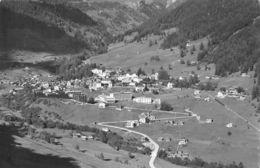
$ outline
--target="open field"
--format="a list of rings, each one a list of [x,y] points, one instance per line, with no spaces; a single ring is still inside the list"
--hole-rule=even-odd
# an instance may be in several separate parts
[[[180,50],[176,47],[172,48],[172,52],[170,49],[162,50],[159,46],[160,42],[159,40],[158,45],[154,45],[149,48],[149,40],[142,42],[136,42],[128,44],[123,44],[118,47],[113,48],[104,54],[103,54],[90,58],[91,62],[104,65],[104,66],[113,68],[120,67],[126,70],[130,68],[132,72],[136,72],[140,66],[146,73],[151,73],[154,68],[155,72],[160,70],[161,66],[168,71],[171,76],[175,77],[184,76],[188,76],[191,71],[194,71],[202,77],[207,76],[214,74],[215,68],[213,65],[210,65],[211,69],[210,71],[204,71],[203,65],[201,70],[197,70],[196,66],[189,66],[189,67],[185,64],[180,64],[180,59],[182,59],[186,62],[188,60],[193,61],[197,61],[197,54],[199,51],[199,46],[201,42],[205,43],[208,41],[205,39],[194,41],[190,44],[195,46],[196,50],[193,55],[190,54],[188,49],[187,55],[183,58],[180,57]],[[159,55],[160,61],[151,61],[151,57]],[[170,63],[172,68],[170,71],[168,68]],[[156,39],[156,37],[151,37],[152,39]]]
[[[147,168],[149,157],[139,154],[135,154],[136,159],[130,159],[128,156],[128,152],[124,151],[116,151],[111,147],[103,143],[96,141],[91,140],[87,141],[83,141],[79,139],[65,138],[59,139],[63,146],[57,146],[48,144],[44,142],[38,141],[40,142],[35,142],[31,140],[26,138],[24,139],[16,137],[16,142],[20,143],[22,147],[34,150],[34,152],[39,153],[45,155],[51,154],[52,155],[57,155],[60,157],[69,157],[75,160],[77,165],[81,167],[88,168],[100,167],[104,167],[105,164],[109,168],[121,168],[119,167],[134,168],[140,166],[146,166]],[[97,158],[96,155],[100,155],[100,152],[104,154],[105,159],[104,161]],[[114,158],[117,158],[123,162],[123,163],[116,162]],[[75,147],[78,144],[80,151],[76,150]],[[128,164],[124,164],[125,160],[128,160]]]
[[[194,157],[199,157],[208,161],[219,161],[225,163],[230,163],[233,161],[239,162],[243,162],[245,166],[249,168],[253,167],[257,167],[259,158],[259,149],[255,148],[259,145],[259,137],[258,132],[251,128],[248,128],[245,122],[242,121],[231,113],[227,112],[225,109],[215,102],[211,103],[201,102],[197,102],[192,108],[193,112],[201,116],[201,120],[204,120],[208,118],[212,118],[214,120],[212,124],[200,124],[195,118],[193,119],[184,121],[184,126],[170,126],[166,124],[160,123],[149,125],[143,125],[137,128],[138,131],[147,133],[150,136],[156,140],[159,137],[169,137],[173,139],[177,139],[185,137],[190,140],[187,147],[181,148],[181,150],[187,151]],[[161,147],[167,148],[169,147],[175,151],[177,146],[177,141],[172,141],[168,143],[159,143]],[[232,122],[235,126],[231,128],[226,128],[225,124]],[[232,135],[227,135],[228,131],[230,131]],[[153,130],[158,130],[156,132]]]
[[[144,110],[134,109],[130,111],[123,109],[121,111],[117,110],[116,111],[114,107],[108,107],[104,109],[100,109],[97,105],[90,105],[86,104],[84,105],[80,105],[73,103],[69,104],[65,104],[61,103],[59,99],[48,99],[49,103],[44,105],[44,101],[38,104],[34,104],[34,106],[37,106],[42,108],[42,112],[48,111],[50,112],[54,112],[58,114],[62,117],[63,120],[79,124],[90,124],[94,122],[108,122],[119,121],[134,120],[138,120],[138,115],[144,112],[146,113],[149,112],[157,118],[163,118],[174,117],[173,115],[168,113],[169,112],[152,112],[149,110]],[[183,116],[182,114],[178,114],[175,116]]]

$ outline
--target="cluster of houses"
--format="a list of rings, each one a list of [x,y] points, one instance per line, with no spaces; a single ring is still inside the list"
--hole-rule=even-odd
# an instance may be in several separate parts
[[[80,139],[84,141],[89,140],[93,140],[94,138],[94,136],[92,135],[86,135],[82,133],[78,133],[74,132],[76,133],[72,133],[72,137],[75,138],[76,138]]]
[[[128,128],[134,128],[140,125],[141,124],[145,124],[149,123],[157,118],[155,116],[150,114],[151,113],[142,113],[137,117],[140,119],[136,120],[130,120],[126,122],[125,127]]]
[[[157,141],[160,142],[170,142],[172,139],[169,137],[158,137]]]
[[[227,97],[236,98],[241,101],[244,101],[246,98],[246,96],[244,92],[238,92],[238,88],[234,87],[232,87],[228,89],[224,91],[225,90],[221,90],[217,93],[216,97],[222,99],[226,98]]]
[[[188,158],[186,159],[190,158],[190,156],[188,152],[184,152],[184,151],[179,150],[174,153],[167,151],[167,157],[170,158],[179,158],[183,159]]]
[[[206,102],[210,102],[211,101],[210,97],[207,96],[202,98],[201,91],[199,90],[194,90],[194,91],[193,95],[195,99],[200,100],[202,100]]]

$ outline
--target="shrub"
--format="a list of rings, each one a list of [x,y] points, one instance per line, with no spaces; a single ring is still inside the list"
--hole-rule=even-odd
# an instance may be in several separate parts
[[[206,50],[204,51],[200,51],[198,54],[197,61],[199,61],[203,60],[203,59],[208,53],[208,51]]]
[[[76,144],[75,147],[76,150],[79,150],[80,149],[78,144]]]
[[[180,64],[185,64],[185,62],[182,58],[180,61]]]
[[[191,61],[189,60],[187,60],[186,63],[187,66],[191,66]]]
[[[200,48],[201,51],[205,49],[203,48],[205,48],[203,43],[201,41]]]
[[[168,80],[169,78],[168,72],[166,70],[162,70],[158,72],[158,79],[161,80]]]
[[[161,105],[161,108],[160,109],[164,111],[172,111],[173,109],[173,107],[168,103],[164,101],[163,101]]]
[[[240,87],[239,87],[236,89],[238,93],[244,93],[245,92],[244,88]]]
[[[260,96],[260,90],[258,86],[254,86],[252,90],[252,100],[253,100],[258,97]]]

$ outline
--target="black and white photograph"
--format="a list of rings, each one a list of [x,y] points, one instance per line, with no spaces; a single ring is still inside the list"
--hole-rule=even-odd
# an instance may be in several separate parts
[[[0,0],[0,168],[260,168],[260,0]]]

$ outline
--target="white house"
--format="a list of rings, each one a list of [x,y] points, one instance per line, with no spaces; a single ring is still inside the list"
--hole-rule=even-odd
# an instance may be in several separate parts
[[[107,128],[102,128],[102,131],[107,132],[111,131]]]
[[[153,100],[153,104],[160,105],[161,105],[161,100],[162,99],[158,98]]]
[[[114,103],[115,102],[115,98],[113,94],[114,93],[110,93],[110,95],[106,96],[108,95],[102,94],[95,98],[95,101],[97,101],[105,103]]]
[[[103,80],[102,82],[101,80],[101,85],[104,85],[108,87],[108,88],[112,88],[112,86],[113,86],[111,81],[109,80]]]
[[[179,146],[182,146],[187,144],[188,143],[188,139],[181,139],[178,143]]]
[[[98,108],[102,108],[103,110],[106,106],[107,105],[103,102],[100,102],[98,105]]]
[[[200,90],[194,90],[194,95],[200,95]]]
[[[180,81],[184,80],[184,79],[181,75],[179,78]]]
[[[225,127],[229,128],[232,128],[233,127],[233,123],[229,123],[225,125],[227,126]]]
[[[172,89],[173,87],[173,83],[169,82],[168,81],[167,88],[168,89]]]
[[[139,124],[138,120],[130,120],[129,122],[128,120],[125,126],[127,128],[133,128],[139,125]]]
[[[226,96],[226,95],[219,91],[220,92],[218,92],[216,97],[220,98],[221,99],[225,98]]]

